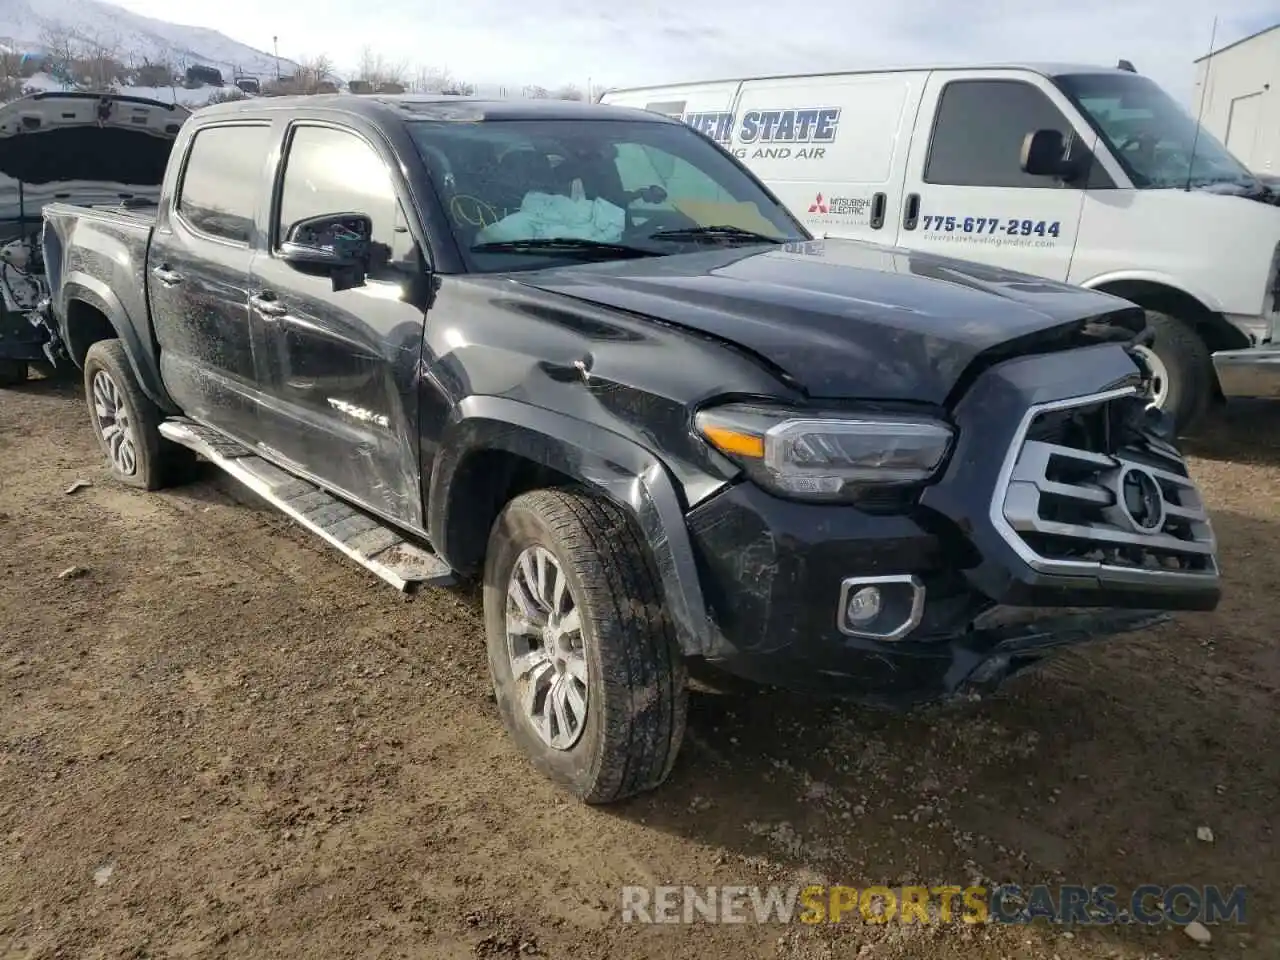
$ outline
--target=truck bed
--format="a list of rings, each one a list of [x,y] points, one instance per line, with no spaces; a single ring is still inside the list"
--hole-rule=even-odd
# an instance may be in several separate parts
[[[82,302],[98,308],[104,323],[110,323],[138,365],[144,391],[163,406],[164,391],[155,375],[155,345],[146,287],[148,249],[158,209],[152,204],[116,203],[94,206],[54,203],[44,207],[43,248],[50,295],[58,335],[79,365],[79,346],[67,329],[67,309],[73,292]]]

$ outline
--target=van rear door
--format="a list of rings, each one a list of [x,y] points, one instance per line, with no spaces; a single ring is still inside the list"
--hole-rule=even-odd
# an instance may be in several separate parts
[[[894,243],[902,196],[910,134],[927,76],[924,71],[747,80],[743,83],[731,149],[815,235],[859,239],[889,244]]]
[[[1064,282],[1069,273],[1084,201],[1083,184],[1067,185],[1054,176],[1033,176],[1020,169],[1024,137],[1038,129],[1060,130],[1072,156],[1093,151],[1097,136],[1082,123],[1077,127],[1070,118],[1077,113],[1048,79],[1028,71],[944,71],[931,72],[916,124],[907,172],[905,201],[898,212],[898,245],[1007,268]]]

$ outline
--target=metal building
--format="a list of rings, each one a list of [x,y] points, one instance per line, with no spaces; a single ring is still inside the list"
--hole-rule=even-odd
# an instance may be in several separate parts
[[[1202,111],[1204,126],[1223,141],[1237,158],[1257,173],[1280,173],[1280,23],[1224,47],[1195,61],[1196,83],[1190,105],[1193,113]]]

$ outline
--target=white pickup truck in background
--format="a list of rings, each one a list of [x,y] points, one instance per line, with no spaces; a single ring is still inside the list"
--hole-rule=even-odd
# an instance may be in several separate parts
[[[728,80],[609,91],[600,102],[638,107],[681,118],[739,157],[817,235],[852,238],[952,256],[1113,293],[1145,307],[1155,337],[1145,352],[1156,400],[1186,430],[1217,396],[1280,396],[1280,352],[1277,323],[1280,193],[1254,176],[1157,84],[1123,64],[1119,69],[1054,64],[945,68]],[[658,177],[679,178],[682,171],[656,171]]]

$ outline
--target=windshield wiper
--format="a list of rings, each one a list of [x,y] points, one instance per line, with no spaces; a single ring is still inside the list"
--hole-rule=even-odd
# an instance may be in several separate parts
[[[540,253],[569,254],[592,258],[645,257],[660,256],[661,252],[625,244],[580,238],[532,238],[515,240],[486,242],[474,245],[469,249],[475,253],[509,253],[513,254]]]
[[[670,240],[674,241],[689,240],[706,240],[714,242],[742,242],[779,244],[787,242],[785,239],[730,225],[712,225],[695,227],[657,230],[646,238],[652,240]]]

